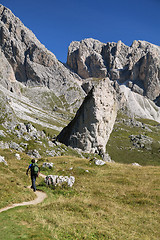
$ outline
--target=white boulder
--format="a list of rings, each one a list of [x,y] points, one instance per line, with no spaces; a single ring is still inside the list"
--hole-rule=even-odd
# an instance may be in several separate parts
[[[132,166],[136,166],[141,167],[141,165],[137,163],[132,163]]]
[[[45,182],[47,185],[53,185],[54,187],[58,185],[58,186],[62,186],[64,183],[68,183],[66,184],[70,187],[72,187],[75,181],[75,177],[71,176],[70,177],[66,176],[50,175],[48,175],[47,177],[46,175]]]
[[[53,167],[53,163],[44,162],[42,166],[44,168],[52,168]]]
[[[0,164],[1,162],[4,163],[6,165],[8,165],[6,160],[5,160],[4,156],[0,156]]]

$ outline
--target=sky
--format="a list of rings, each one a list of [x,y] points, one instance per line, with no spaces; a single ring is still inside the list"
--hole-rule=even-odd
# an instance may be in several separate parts
[[[160,46],[160,0],[91,0],[24,0],[1,0],[0,3],[10,9],[23,23],[27,27],[33,32],[41,43],[45,45],[45,47],[55,54],[58,60],[65,63],[67,58],[68,47],[72,41],[80,41],[86,38],[94,38],[104,43],[111,42],[117,42],[120,40],[127,45],[130,46],[134,40],[144,40],[157,45]]]

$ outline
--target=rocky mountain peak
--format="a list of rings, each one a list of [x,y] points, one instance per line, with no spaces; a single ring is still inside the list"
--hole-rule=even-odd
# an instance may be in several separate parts
[[[46,49],[44,45],[42,45],[32,32],[32,31],[25,27],[21,21],[7,8],[1,5],[0,6],[0,45],[7,59],[14,70],[16,79],[21,82],[25,82],[31,77],[29,72],[29,68],[32,62],[42,65],[46,67],[49,67],[53,65],[57,62],[55,55]]]
[[[23,86],[32,87],[46,87],[52,90],[54,94],[58,97],[63,96],[63,102],[67,101],[69,105],[73,103],[73,109],[76,104],[77,108],[85,95],[80,85],[81,79],[80,77],[73,73],[60,62],[57,59],[54,54],[47,50],[43,44],[41,44],[34,34],[27,28],[23,24],[10,10],[2,5],[0,5],[0,46],[1,52],[0,56],[2,64],[0,69],[1,71],[0,79],[0,83],[9,90],[16,92],[20,91],[19,84],[22,82]],[[9,70],[5,73],[6,68]]]
[[[61,132],[58,136],[59,141],[75,148],[79,148],[85,151],[94,153],[105,152],[107,142],[115,122],[118,109],[125,107],[130,110],[132,115],[137,115],[141,117],[153,119],[160,121],[160,111],[158,107],[154,105],[153,100],[158,103],[160,99],[160,49],[159,47],[144,41],[134,41],[131,46],[126,46],[122,41],[104,43],[91,38],[71,43],[68,50],[67,66],[58,61],[54,54],[47,50],[39,41],[33,33],[27,28],[23,24],[11,11],[0,4],[0,81],[1,87],[0,96],[6,96],[8,100],[2,101],[2,105],[6,102],[8,107],[3,110],[3,106],[0,108],[9,115],[14,112],[14,119],[18,118],[26,121],[27,120],[40,125],[54,129],[55,133]],[[70,117],[74,117],[72,121],[68,124]],[[73,115],[78,108],[75,118]],[[61,130],[67,123],[68,126]]]
[[[130,47],[119,41],[116,43],[113,42],[103,43],[93,39],[86,39],[79,42],[72,42],[69,47],[68,53],[67,64],[71,68],[83,78],[85,79],[90,77],[97,78],[109,77],[112,80],[117,80],[121,84],[132,82],[131,90],[135,91],[142,95],[146,96],[152,100],[156,100],[160,95],[160,47],[152,44],[145,41],[134,41]]]

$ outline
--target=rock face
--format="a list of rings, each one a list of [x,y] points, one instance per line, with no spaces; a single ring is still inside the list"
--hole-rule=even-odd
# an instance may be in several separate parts
[[[117,112],[117,106],[116,93],[114,89],[111,84],[109,78],[98,81],[96,86],[93,86],[78,111],[74,119],[70,122],[68,126],[64,128],[58,136],[59,141],[74,148],[79,148],[85,151],[90,152],[99,152],[101,150],[105,151],[106,144],[108,140],[114,124]]]
[[[152,44],[142,41],[134,41],[131,47],[127,46],[120,41],[117,43],[109,43],[105,44],[93,39],[86,39],[79,42],[72,42],[69,48],[67,62],[68,68],[56,59],[55,55],[49,51],[42,45],[31,31],[25,27],[19,19],[8,9],[0,4],[0,88],[0,123],[6,126],[10,123],[17,126],[14,132],[18,138],[23,137],[23,140],[28,141],[32,139],[38,140],[44,137],[42,133],[37,131],[32,125],[19,124],[19,119],[35,123],[54,130],[56,135],[62,130],[58,136],[58,140],[67,145],[89,152],[96,152],[103,156],[107,156],[105,153],[105,148],[114,124],[118,108],[122,108],[128,100],[128,105],[137,115],[149,118],[154,119],[160,122],[160,110],[153,104],[152,99],[159,105],[160,101],[160,48]],[[2,140],[0,144],[3,148],[12,148],[23,152],[23,148],[14,142],[6,145]],[[58,155],[58,151],[46,149],[46,154],[51,156]],[[32,150],[27,153],[38,158],[40,155],[37,150]],[[68,126],[61,130],[69,121],[78,108],[79,109],[75,117]],[[147,96],[151,101],[145,100],[143,96]],[[49,147],[53,147],[53,143],[49,141]],[[74,70],[74,74],[70,69]]]
[[[79,42],[72,42],[69,47],[68,52],[67,62],[68,66],[81,76],[82,78],[97,77],[105,77],[107,72],[104,62],[101,55],[102,48],[104,44],[97,40],[91,39],[86,39]]]
[[[124,85],[121,85],[120,88],[121,92],[123,92],[125,98],[127,99],[126,104],[127,108],[129,109],[132,116],[138,116],[141,118],[149,119],[154,120],[158,122],[160,122],[160,107],[159,107],[151,100],[150,99],[140,95],[140,94],[134,92],[129,88]]]
[[[112,80],[117,80],[121,83],[127,82],[128,85],[133,91],[146,96],[150,99],[158,102],[160,94],[160,47],[157,46],[144,41],[134,41],[130,47],[125,45],[120,41],[117,43],[109,43],[105,44],[93,39],[86,39],[79,42],[72,42],[69,47],[68,53],[67,64],[71,68],[83,78],[87,78],[91,77],[100,78],[108,76]]]
[[[79,85],[80,77],[79,77],[72,73],[61,63],[56,59],[55,55],[46,49],[44,45],[42,45],[31,31],[25,27],[19,19],[8,9],[2,5],[0,5],[0,58],[1,62],[0,71],[0,83],[5,87],[10,90],[14,92],[18,92],[18,83],[22,83],[26,86],[41,86],[46,87],[52,90],[57,97],[62,96],[69,105],[74,104],[76,101],[79,107],[80,101],[84,97],[84,93]]]
[[[5,57],[4,54],[0,48],[0,63],[1,61],[0,68],[0,84],[1,84],[6,88],[12,91],[13,91],[13,89],[17,92],[19,92],[19,90],[17,82],[15,78],[14,72],[11,66]]]

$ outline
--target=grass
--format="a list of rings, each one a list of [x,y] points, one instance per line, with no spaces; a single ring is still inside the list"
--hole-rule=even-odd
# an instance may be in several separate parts
[[[70,240],[74,239],[81,240],[79,239],[95,240],[99,239],[128,240],[140,239],[149,240],[156,240],[160,239],[159,225],[160,221],[159,207],[160,199],[160,182],[159,177],[160,167],[151,166],[139,167],[135,167],[131,165],[115,163],[98,166],[91,164],[88,159],[83,159],[69,156],[53,157],[44,160],[54,163],[54,168],[48,171],[49,174],[68,175],[74,175],[76,180],[73,188],[57,188],[54,190],[46,186],[39,177],[38,188],[46,192],[48,197],[44,202],[38,205],[34,206],[19,207],[0,214],[1,239],[7,240],[20,239],[44,239],[48,240],[53,239],[62,240],[66,239]],[[15,174],[15,181],[18,181],[19,177],[15,169],[17,164],[11,153],[8,157],[6,156],[9,166],[4,168],[10,172]],[[26,176],[22,177],[24,171],[28,160],[24,157],[24,162],[22,166],[21,179],[23,183],[28,180]],[[32,191],[28,190],[28,198],[32,198]],[[5,188],[1,190],[2,196]],[[14,165],[10,164],[14,159]],[[3,206],[6,204],[2,199]],[[9,161],[10,155],[13,158]],[[41,159],[40,165],[44,162]],[[8,191],[10,192],[12,188],[11,186]]]
[[[30,99],[34,98],[33,102],[37,102],[35,103],[41,106],[40,107],[46,112],[47,111],[45,110],[54,112],[55,117],[59,115],[63,115],[64,116],[60,119],[63,120],[73,117],[73,114],[70,113],[70,111],[68,111],[69,106],[64,96],[58,97],[56,96],[52,90],[44,91],[38,91],[38,95],[34,87],[33,88],[29,88],[29,93],[27,88],[23,89],[23,93]]]
[[[0,190],[1,194],[0,195],[0,208],[4,207],[13,203],[16,203],[24,201],[28,201],[35,198],[34,194],[26,187],[30,184],[30,179],[25,176],[25,172],[31,159],[24,154],[20,154],[21,156],[21,160],[17,160],[15,156],[16,151],[5,149],[7,150],[1,150],[0,148],[0,155],[5,157],[6,162],[7,160],[8,166],[2,163],[0,163],[0,183],[1,181]]]
[[[90,240],[108,239],[117,240],[137,240],[141,239],[148,240],[160,240],[160,234],[159,228],[160,220],[159,208],[160,200],[160,181],[159,177],[160,169],[160,127],[156,122],[148,120],[142,119],[140,121],[146,124],[152,131],[150,132],[145,129],[137,127],[129,126],[121,121],[117,121],[107,146],[107,149],[112,159],[118,163],[109,163],[103,166],[97,166],[89,161],[93,156],[86,153],[82,155],[87,158],[79,158],[81,155],[74,150],[62,144],[54,147],[54,150],[64,155],[59,157],[48,157],[45,153],[46,149],[51,150],[46,139],[41,139],[42,145],[32,140],[28,141],[29,144],[28,149],[38,149],[42,157],[39,161],[39,165],[43,174],[48,175],[48,174],[74,176],[76,180],[72,189],[65,186],[63,188],[57,187],[55,189],[46,186],[42,178],[37,179],[37,188],[46,192],[48,196],[43,203],[33,206],[19,207],[0,213],[0,224],[1,234],[0,239],[5,240],[32,239],[36,240],[41,239],[48,240],[52,239],[62,240],[66,239],[70,240],[75,239],[79,240],[83,239]],[[20,153],[22,160],[17,160],[15,156],[16,151],[8,149],[4,150],[0,149],[0,155],[5,157],[8,167],[0,162],[0,208],[7,206],[11,204],[25,201],[29,201],[35,198],[34,192],[26,187],[31,183],[30,178],[25,175],[30,159],[25,153]],[[142,134],[153,138],[153,142],[151,150],[135,148],[129,138],[131,134],[137,135]],[[0,140],[7,141],[11,140],[20,143],[22,139],[19,139],[11,133],[7,133],[7,136]],[[43,162],[53,162],[55,166],[51,169],[42,169]],[[48,129],[36,125],[35,127],[46,132],[46,136],[50,136],[56,134]],[[132,162],[137,162],[144,167],[136,167],[131,165]],[[128,118],[125,116],[119,115],[119,118]],[[48,148],[43,147],[44,143]],[[6,132],[2,126],[0,128]]]
[[[106,148],[108,152],[111,157],[115,162],[124,163],[132,163],[136,162],[144,166],[151,165],[160,166],[160,127],[157,122],[150,120],[141,119],[141,122],[147,124],[147,126],[153,131],[149,131],[145,129],[139,127],[129,126],[122,122],[116,122],[113,130],[111,134]],[[142,134],[152,138],[153,142],[151,146],[151,150],[147,150],[146,148],[138,148],[134,147],[129,137],[131,134],[136,135]],[[125,116],[120,115],[121,118],[125,118]]]

